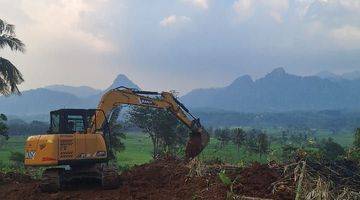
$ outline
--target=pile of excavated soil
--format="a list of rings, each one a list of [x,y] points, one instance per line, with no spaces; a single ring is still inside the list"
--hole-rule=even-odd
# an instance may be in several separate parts
[[[294,199],[293,191],[285,191],[273,192],[273,184],[282,178],[280,168],[276,167],[272,168],[265,164],[262,165],[258,163],[254,163],[253,165],[241,171],[236,177],[236,182],[234,188],[235,193],[242,194],[246,196],[266,198],[279,199]]]
[[[92,184],[88,182],[79,183],[68,189],[54,194],[42,193],[39,188],[39,181],[30,179],[18,178],[22,175],[8,175],[0,174],[0,182],[4,177],[8,177],[4,184],[0,184],[0,199],[7,199],[11,200],[16,199],[50,200],[57,199],[134,199],[206,199],[226,199],[227,191],[229,191],[219,179],[217,173],[209,173],[203,176],[189,176],[189,167],[177,159],[168,157],[146,164],[137,166],[128,171],[121,174],[120,177],[123,182],[122,186],[114,190],[102,190],[98,184]],[[239,177],[234,187],[235,193],[247,196],[249,196],[278,199],[292,199],[284,194],[272,194],[272,183],[280,179],[280,175],[276,169],[272,169],[265,165],[254,164],[253,166],[246,168],[237,174],[232,174],[231,177]]]

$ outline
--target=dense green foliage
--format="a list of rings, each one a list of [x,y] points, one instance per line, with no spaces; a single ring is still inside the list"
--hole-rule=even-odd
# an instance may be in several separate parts
[[[120,106],[113,111],[111,116],[109,120],[110,135],[108,143],[109,143],[111,147],[113,152],[111,153],[116,152],[123,151],[125,148],[123,141],[126,137],[123,129],[124,129],[122,124],[118,121],[119,114],[121,109]]]
[[[8,128],[9,128],[8,132],[9,132],[11,136],[18,135],[27,135],[42,134],[46,133],[49,128],[49,123],[45,122],[37,121],[32,121],[29,123],[19,119],[12,119],[14,120],[9,120],[7,123]]]
[[[5,122],[7,121],[7,117],[3,114],[0,114],[0,137],[2,136],[6,138],[7,139],[8,137],[8,133],[7,135],[8,129],[8,128]]]
[[[360,149],[360,128],[357,128],[355,132],[354,139],[354,147],[358,149]]]
[[[14,93],[20,93],[17,87],[17,85],[24,81],[22,76],[19,70],[8,60],[4,58],[0,57],[0,94],[7,95]],[[15,26],[4,21],[0,19],[0,49],[8,47],[13,51],[17,51],[24,52],[25,50],[25,46],[22,41],[16,38],[15,31]]]
[[[129,111],[128,118],[128,122],[136,127],[138,127],[145,133],[149,136],[152,142],[153,146],[153,156],[154,158],[164,153],[175,153],[180,148],[179,144],[180,145],[185,143],[185,137],[187,137],[186,130],[174,116],[173,114],[168,111],[161,109],[157,109],[145,107],[134,107]]]

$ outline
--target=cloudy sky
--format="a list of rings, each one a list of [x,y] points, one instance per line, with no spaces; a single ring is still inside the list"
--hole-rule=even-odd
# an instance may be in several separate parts
[[[194,88],[220,86],[226,85],[240,75],[249,74],[256,78],[262,76],[274,68],[283,67],[290,73],[305,75],[312,74],[325,70],[341,73],[360,69],[360,0],[354,0],[170,0],[155,0],[151,1],[137,0],[0,0],[0,18],[16,25],[17,36],[27,44],[26,54],[13,53],[6,50],[0,51],[0,55],[10,59],[24,74],[26,81],[21,88],[28,89],[52,84],[87,85],[97,88],[106,88],[119,73],[125,74],[144,89],[159,90],[175,89],[183,93]]]

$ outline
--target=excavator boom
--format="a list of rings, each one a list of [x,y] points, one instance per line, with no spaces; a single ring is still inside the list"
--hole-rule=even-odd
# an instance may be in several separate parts
[[[119,88],[113,89],[104,94],[92,119],[91,132],[93,133],[101,129],[106,119],[116,107],[124,105],[132,105],[156,108],[169,110],[176,117],[191,130],[190,138],[187,143],[185,152],[186,156],[186,160],[190,160],[198,155],[207,145],[209,141],[209,135],[201,124],[199,119],[193,116],[185,106],[180,102],[176,98],[171,92],[164,92],[160,93],[156,92],[142,91],[135,90],[123,87]]]

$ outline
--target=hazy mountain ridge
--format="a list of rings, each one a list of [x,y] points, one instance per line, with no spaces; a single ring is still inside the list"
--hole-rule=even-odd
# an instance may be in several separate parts
[[[50,85],[43,88],[54,91],[63,92],[68,93],[74,95],[78,97],[87,97],[93,95],[95,95],[101,92],[101,90],[95,89],[91,87],[87,86],[77,86],[59,85]]]
[[[190,107],[197,108],[202,108],[207,107],[231,111],[246,112],[279,112],[297,110],[333,110],[360,109],[360,79],[335,81],[330,79],[326,79],[315,76],[299,76],[286,73],[283,68],[277,68],[264,77],[254,81],[248,76],[241,76],[228,86],[222,88],[198,89],[192,91],[182,97],[183,102]]]
[[[282,68],[277,68],[262,78],[254,80],[248,75],[241,76],[233,81],[230,85],[221,88],[195,89],[185,95],[181,99],[185,105],[195,110],[205,111],[263,112],[304,111],[331,110],[360,110],[360,79],[349,80],[347,79],[337,79],[314,76],[300,76],[289,74]],[[23,91],[22,96],[0,97],[0,113],[19,116],[40,115],[48,114],[49,111],[62,108],[95,108],[103,94],[110,89],[122,86],[139,89],[141,88],[124,75],[120,74],[107,89],[103,90],[89,89],[91,87],[80,87],[64,86],[56,87],[50,86],[50,89],[42,88],[31,90]],[[82,95],[71,94],[74,90]],[[355,73],[349,73],[353,78]],[[86,96],[90,92],[91,96]],[[64,90],[68,92],[60,91]]]
[[[14,95],[9,97],[0,96],[0,113],[4,113],[8,115],[13,115],[18,117],[34,115],[42,116],[42,115],[47,114],[52,110],[64,108],[95,108],[104,92],[117,87],[123,86],[140,89],[140,88],[124,75],[120,74],[114,81],[111,86],[104,90],[97,90],[86,86],[78,87],[59,85],[54,85],[43,88],[34,89],[25,91],[19,96]]]
[[[87,103],[85,100],[68,93],[49,90],[42,88],[37,89],[25,91],[19,96],[0,97],[0,112],[2,113],[14,115],[35,115],[47,113],[51,110],[59,109],[64,108],[78,107],[83,108],[87,107]]]
[[[328,71],[322,71],[314,75],[323,79],[327,79],[335,81],[348,80],[355,80],[360,79],[360,71],[356,71],[344,73],[340,75],[338,74],[333,73]]]

